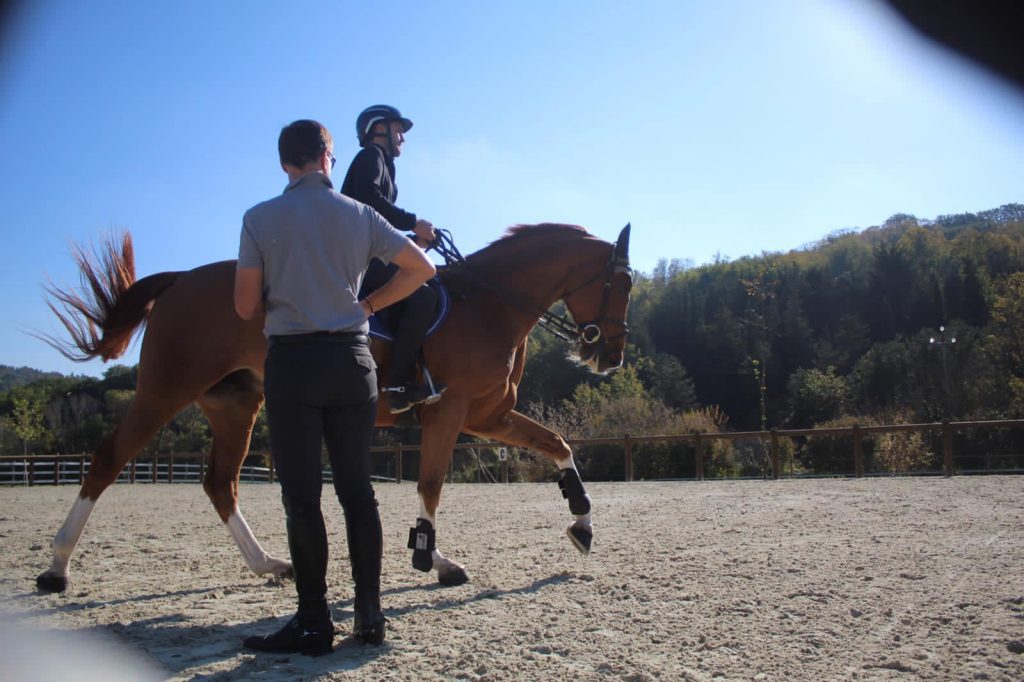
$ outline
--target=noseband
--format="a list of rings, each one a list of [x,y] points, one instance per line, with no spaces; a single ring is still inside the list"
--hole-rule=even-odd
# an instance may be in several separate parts
[[[578,324],[565,315],[558,316],[546,311],[541,315],[540,324],[556,336],[569,343],[578,340],[583,346],[593,347],[603,339],[605,343],[624,336],[630,332],[626,320],[606,317],[609,304],[612,278],[617,274],[622,273],[632,277],[632,271],[626,258],[618,257],[613,247],[612,254],[606,267],[582,284],[565,293],[562,297],[563,302],[574,294],[590,285],[604,274],[605,279],[602,290],[602,300],[596,319]],[[601,324],[614,324],[620,326],[622,330],[619,334],[604,337],[601,330]]]

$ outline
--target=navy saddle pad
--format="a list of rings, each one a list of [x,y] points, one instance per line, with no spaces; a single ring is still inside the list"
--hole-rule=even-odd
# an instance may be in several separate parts
[[[392,307],[371,316],[369,320],[370,329],[369,333],[370,337],[390,342],[394,340],[394,332],[397,320]],[[435,276],[426,284],[437,293],[437,304],[433,321],[427,332],[427,337],[433,334],[442,324],[450,311],[450,298],[447,287]]]

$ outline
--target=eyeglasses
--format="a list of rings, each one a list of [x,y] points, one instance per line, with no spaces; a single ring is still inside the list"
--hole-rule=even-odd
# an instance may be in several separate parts
[[[333,169],[336,163],[336,159],[334,155],[330,152],[328,150],[327,154],[330,160],[330,165],[331,169]]]

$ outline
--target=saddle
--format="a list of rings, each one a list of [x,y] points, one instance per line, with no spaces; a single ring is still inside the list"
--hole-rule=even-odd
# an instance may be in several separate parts
[[[395,330],[398,322],[397,315],[393,306],[371,315],[369,322],[369,337],[386,342],[393,342],[395,338]],[[435,309],[433,321],[427,331],[426,337],[430,336],[440,328],[449,313],[451,300],[447,287],[436,276],[426,283],[437,295],[437,304]]]

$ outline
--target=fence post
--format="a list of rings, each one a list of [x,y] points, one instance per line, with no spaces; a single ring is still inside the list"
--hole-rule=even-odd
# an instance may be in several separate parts
[[[136,458],[132,458],[130,465],[130,483],[134,484],[136,481],[136,475],[137,463]]]
[[[776,427],[771,429],[770,436],[770,456],[773,473],[773,479],[778,480],[781,476],[781,457],[779,443],[779,438]]]
[[[855,424],[852,428],[853,448],[855,472],[855,477],[860,478],[864,477],[863,443],[859,425]]]
[[[53,485],[59,485],[60,481],[60,460],[55,457],[54,462],[54,478]]]
[[[155,452],[152,458],[151,482],[155,484],[158,482],[158,457]]]
[[[704,481],[704,445],[703,440],[700,434],[696,434],[694,443],[695,457],[695,476],[697,481]]]
[[[28,475],[28,482],[29,486],[33,486],[35,479],[35,460],[29,460]]]
[[[502,476],[502,483],[509,484],[509,462],[507,456],[506,459],[501,462]]]
[[[85,473],[85,459],[84,455],[79,457],[79,482],[80,484],[84,483]]]
[[[624,447],[625,471],[625,480],[629,482],[633,481],[633,475],[634,471],[632,455],[632,443],[629,435],[625,435],[623,439]]]
[[[395,448],[395,456],[396,484],[401,484],[403,477],[403,452],[401,446]]]
[[[952,477],[954,473],[953,461],[952,438],[952,429],[948,420],[943,420],[942,427],[945,477]]]
[[[269,458],[269,481],[272,485],[275,481],[274,459],[272,455]]]
[[[170,462],[168,472],[168,483],[174,483],[174,467],[175,459],[173,451],[170,455]]]

